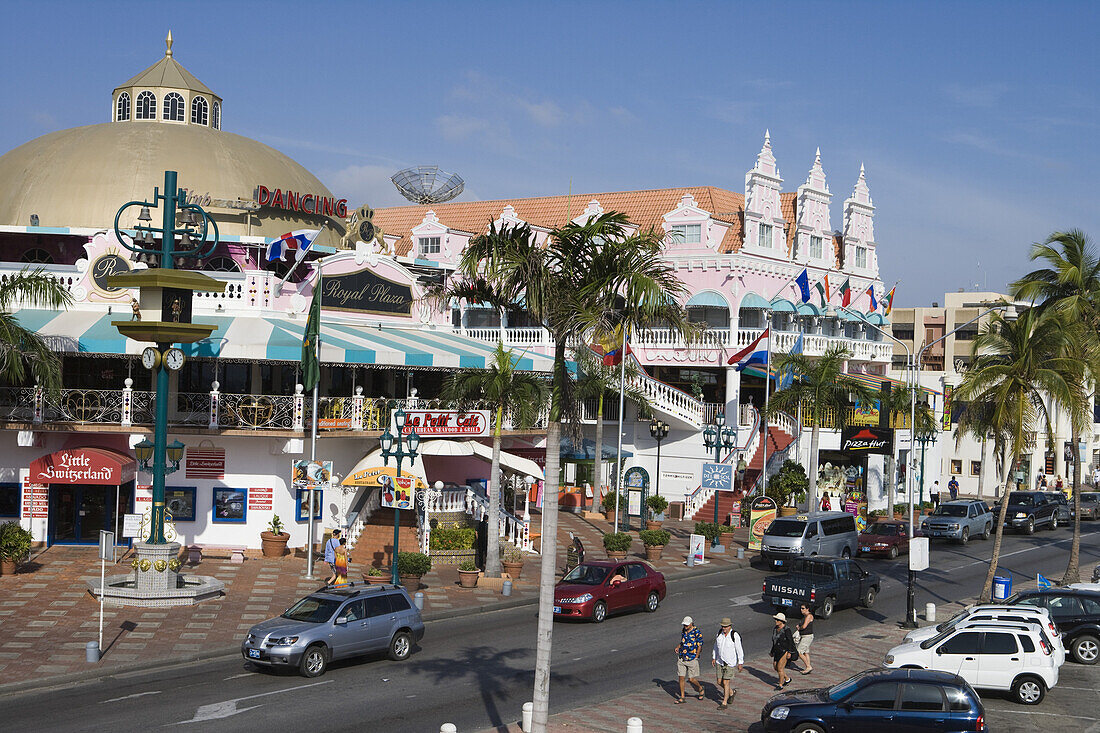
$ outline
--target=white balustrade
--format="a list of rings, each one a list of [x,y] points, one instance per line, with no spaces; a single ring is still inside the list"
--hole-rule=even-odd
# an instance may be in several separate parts
[[[498,532],[500,536],[513,545],[527,552],[535,552],[530,539],[530,529],[528,520],[519,518],[502,508],[498,510]],[[475,492],[471,489],[467,489],[465,496],[465,511],[478,521],[487,515],[489,510],[488,499]]]

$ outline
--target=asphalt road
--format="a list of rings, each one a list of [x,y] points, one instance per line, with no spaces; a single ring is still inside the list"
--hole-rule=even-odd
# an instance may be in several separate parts
[[[454,722],[460,731],[477,730],[518,719],[522,703],[530,699],[534,654],[535,608],[527,607],[429,623],[420,649],[405,663],[378,660],[335,663],[321,679],[253,671],[240,657],[216,659],[157,670],[126,673],[55,688],[1,697],[3,729],[41,731],[130,730],[179,725],[198,725],[204,731],[304,730],[373,730],[391,733],[436,731],[442,722]],[[639,690],[656,677],[668,679],[674,675],[673,647],[677,644],[680,618],[690,613],[708,633],[722,616],[731,615],[744,639],[748,658],[765,653],[770,643],[771,609],[759,602],[762,580],[768,573],[754,567],[677,580],[669,584],[669,595],[655,614],[637,613],[611,618],[601,625],[564,623],[555,625],[551,712],[566,710]],[[925,602],[946,602],[976,595],[983,581],[992,542],[972,541],[968,547],[934,543],[931,569],[919,574],[917,604],[922,614]],[[838,610],[830,620],[816,623],[817,634],[827,636],[870,623],[895,623],[905,615],[905,557],[898,561],[860,560],[861,564],[885,576],[875,608]],[[1005,538],[1002,566],[1019,578],[1042,574],[1060,579],[1068,554],[1069,532],[1060,530]],[[1090,569],[1100,558],[1100,523],[1088,523],[1083,527],[1082,566]]]

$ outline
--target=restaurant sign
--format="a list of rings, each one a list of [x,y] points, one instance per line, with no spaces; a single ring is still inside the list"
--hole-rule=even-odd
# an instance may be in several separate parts
[[[116,295],[122,292],[124,288],[108,286],[108,278],[114,275],[125,273],[131,270],[130,260],[114,252],[108,252],[92,261],[89,268],[90,276],[94,289],[105,295]]]
[[[325,276],[322,281],[322,292],[321,305],[323,309],[376,314],[410,316],[413,299],[411,286],[386,279],[366,268],[355,272]]]
[[[875,454],[892,455],[894,434],[893,429],[865,426],[845,427],[842,431],[841,450],[848,452],[866,453]]]
[[[265,186],[259,184],[254,191],[254,201],[261,207],[270,207],[311,214],[343,219],[347,218],[347,200],[310,193],[301,193],[288,190],[277,189],[269,189]]]
[[[461,438],[486,437],[490,436],[490,419],[488,410],[473,410],[464,412],[456,410],[405,410],[406,421],[402,434],[407,435],[414,429],[420,438],[439,437]],[[391,412],[391,426],[393,425]]]

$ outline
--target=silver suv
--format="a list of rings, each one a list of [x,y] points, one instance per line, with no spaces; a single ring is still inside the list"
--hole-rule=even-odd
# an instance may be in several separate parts
[[[251,663],[272,668],[297,668],[306,677],[321,676],[331,661],[388,650],[390,659],[401,662],[411,654],[413,644],[423,638],[424,626],[420,613],[401,586],[353,583],[345,587],[327,587],[304,597],[278,617],[267,620],[251,628],[241,645],[242,656]]]
[[[988,539],[993,529],[994,517],[988,505],[984,501],[970,500],[956,500],[940,504],[920,525],[921,535],[932,538],[948,538],[953,539],[964,545],[973,537]]]

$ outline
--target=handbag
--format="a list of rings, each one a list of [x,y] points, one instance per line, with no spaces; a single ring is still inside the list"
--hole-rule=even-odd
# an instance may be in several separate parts
[[[796,627],[792,632],[792,639],[795,644],[799,643],[801,639],[801,633]]]

